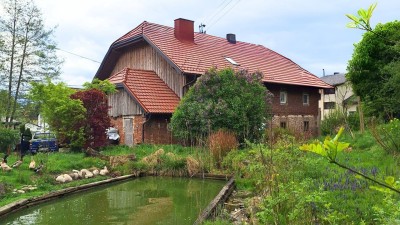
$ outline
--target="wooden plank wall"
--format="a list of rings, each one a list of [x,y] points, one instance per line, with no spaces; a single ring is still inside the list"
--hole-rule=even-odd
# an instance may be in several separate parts
[[[151,70],[155,72],[181,99],[182,95],[182,91],[185,81],[185,77],[179,73],[154,49],[148,44],[144,44],[139,46],[135,46],[128,49],[123,53],[122,53],[115,66],[111,74],[111,75],[116,73],[127,67],[134,69]]]
[[[108,100],[110,108],[109,111],[109,116],[118,117],[116,116],[129,115],[139,115],[143,113],[142,109],[140,107],[123,88],[119,88],[117,92],[108,96]]]

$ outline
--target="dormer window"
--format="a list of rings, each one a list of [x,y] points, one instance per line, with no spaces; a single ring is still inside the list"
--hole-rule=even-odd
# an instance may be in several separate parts
[[[238,66],[239,66],[239,64],[231,58],[227,57],[224,58],[233,65]]]

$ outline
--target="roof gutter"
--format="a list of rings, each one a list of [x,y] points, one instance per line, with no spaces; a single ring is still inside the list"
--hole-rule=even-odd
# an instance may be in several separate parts
[[[185,88],[194,83],[197,81],[197,78],[194,78],[193,80],[187,83],[182,87],[182,91],[184,92],[185,89]],[[182,94],[182,98],[183,96],[184,93],[183,92]]]
[[[114,51],[138,42],[144,39],[142,34],[139,35],[135,36],[119,42],[114,42],[109,48],[100,65],[98,70],[95,75],[94,78],[98,78],[105,66],[105,62],[109,61],[107,60],[111,55]]]

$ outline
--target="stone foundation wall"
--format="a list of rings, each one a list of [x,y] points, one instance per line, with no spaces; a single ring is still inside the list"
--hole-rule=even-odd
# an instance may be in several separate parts
[[[286,116],[273,116],[271,123],[273,128],[278,128],[280,127],[285,128],[291,131],[292,132],[297,136],[297,135],[305,137],[305,138],[314,137],[318,135],[318,117],[317,117],[313,115],[290,115]],[[308,128],[307,126],[308,123]]]

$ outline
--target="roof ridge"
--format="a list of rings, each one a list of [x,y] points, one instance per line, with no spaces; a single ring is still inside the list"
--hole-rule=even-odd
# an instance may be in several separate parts
[[[116,63],[117,59],[121,53],[117,52],[112,52],[113,48],[124,48],[139,43],[145,42],[159,54],[179,73],[187,73],[202,74],[210,67],[224,68],[230,65],[224,57],[231,57],[241,66],[236,68],[244,68],[250,71],[260,71],[264,73],[263,82],[277,82],[277,83],[320,87],[321,88],[327,88],[332,87],[327,83],[322,81],[319,77],[302,67],[291,59],[263,45],[241,41],[237,41],[236,44],[231,44],[223,37],[216,36],[212,34],[203,34],[194,31],[194,44],[188,44],[180,42],[174,35],[174,26],[170,26],[144,21],[138,26],[119,38],[110,48],[103,62],[107,62],[106,59],[111,59],[106,66],[102,65],[96,76],[102,77],[98,74],[106,72],[103,76],[110,76],[106,73],[111,73],[110,68]]]

